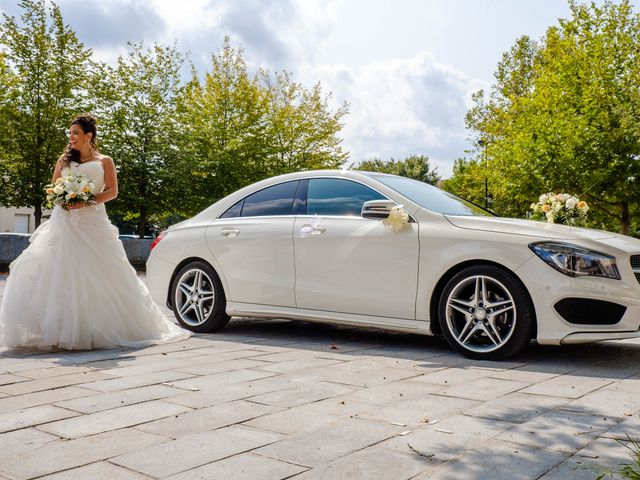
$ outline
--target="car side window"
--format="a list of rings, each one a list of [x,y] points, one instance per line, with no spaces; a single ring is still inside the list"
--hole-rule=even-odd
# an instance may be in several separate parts
[[[226,210],[219,218],[234,218],[240,216],[244,199],[242,199]]]
[[[292,215],[292,210],[294,198],[298,182],[297,180],[279,184],[265,188],[246,197],[243,204],[240,215],[240,217],[286,215]]]
[[[365,201],[385,199],[383,195],[364,185],[350,180],[342,179],[318,178],[320,179],[310,179],[308,188],[307,201],[307,215],[358,216],[361,215],[362,206]]]

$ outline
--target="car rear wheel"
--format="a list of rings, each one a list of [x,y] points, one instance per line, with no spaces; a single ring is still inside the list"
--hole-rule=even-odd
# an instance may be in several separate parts
[[[491,360],[507,358],[523,349],[531,340],[535,325],[535,315],[532,303],[524,287],[515,275],[494,265],[478,265],[464,269],[449,280],[444,289],[439,301],[439,317],[443,333],[448,343],[455,349],[470,358]]]
[[[171,289],[173,311],[180,325],[188,330],[199,333],[214,332],[220,330],[228,323],[230,318],[225,312],[226,304],[225,294],[217,274],[211,266],[204,262],[198,261],[187,264],[181,269],[175,277]]]

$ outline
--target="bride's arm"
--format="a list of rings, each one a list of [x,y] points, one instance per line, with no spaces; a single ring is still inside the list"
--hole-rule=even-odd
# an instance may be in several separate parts
[[[61,175],[61,174],[63,159],[64,156],[60,156],[56,164],[53,175],[51,183],[55,183],[56,179],[62,176]]]
[[[96,201],[99,204],[115,199],[118,195],[118,185],[115,165],[111,157],[103,156],[101,160],[104,170],[105,189],[101,192],[95,195]]]

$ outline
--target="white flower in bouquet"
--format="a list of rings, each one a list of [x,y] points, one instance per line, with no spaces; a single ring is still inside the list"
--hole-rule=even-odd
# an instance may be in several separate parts
[[[549,223],[560,223],[568,225],[572,225],[583,224],[586,219],[587,212],[589,208],[586,202],[580,200],[574,195],[563,193],[558,194],[550,192],[545,194],[540,195],[538,203],[532,203],[530,207],[534,213],[532,218],[536,220],[545,220]]]
[[[56,205],[60,205],[62,208],[67,209],[71,206],[76,205],[90,205],[95,204],[95,186],[93,182],[82,174],[76,176],[70,175],[58,178],[54,183],[45,186],[47,208],[52,208]]]

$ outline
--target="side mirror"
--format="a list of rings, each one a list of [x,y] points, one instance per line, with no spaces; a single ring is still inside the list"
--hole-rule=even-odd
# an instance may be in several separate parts
[[[369,219],[384,219],[388,217],[391,211],[391,209],[397,205],[394,201],[390,200],[372,200],[364,202],[361,212],[361,217]]]

